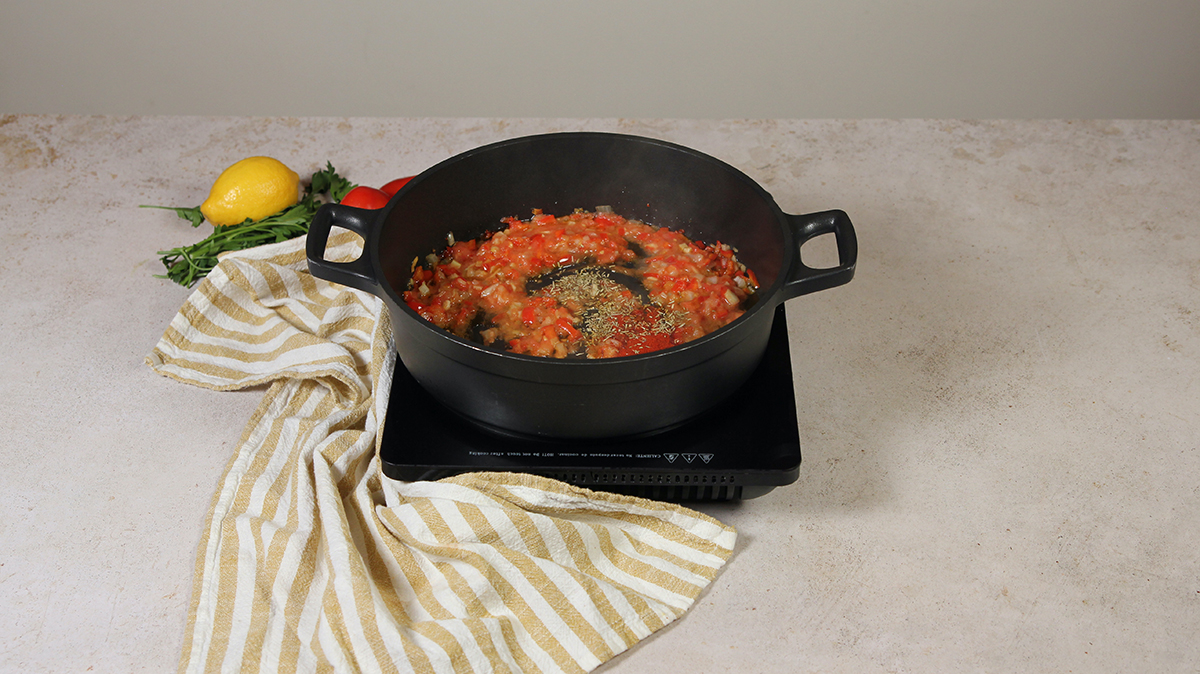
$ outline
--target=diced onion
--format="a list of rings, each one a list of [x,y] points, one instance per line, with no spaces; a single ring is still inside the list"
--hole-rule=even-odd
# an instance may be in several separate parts
[[[457,242],[452,232],[444,233],[449,248],[429,256],[424,267],[421,258],[414,259],[406,303],[425,318],[459,336],[534,356],[606,358],[641,353],[694,339],[738,318],[745,298],[754,292],[755,283],[724,244],[707,245],[689,241],[683,233],[619,217],[611,207],[599,206],[594,214],[578,209],[572,215],[559,218],[536,211],[532,219],[503,218],[504,228],[471,241]],[[527,282],[536,275],[572,265],[581,266],[533,291]],[[608,277],[620,272],[640,281],[647,294],[639,301],[625,284]]]

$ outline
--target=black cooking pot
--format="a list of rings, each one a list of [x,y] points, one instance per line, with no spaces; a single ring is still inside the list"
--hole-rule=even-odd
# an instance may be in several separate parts
[[[324,205],[313,220],[307,240],[308,265],[314,276],[375,294],[385,301],[394,324],[394,347],[405,368],[438,401],[481,426],[500,433],[549,438],[588,438],[630,436],[664,431],[701,414],[729,396],[756,368],[767,344],[775,307],[790,298],[847,283],[854,274],[858,246],[851,222],[842,210],[802,215],[784,214],[764,188],[730,165],[689,148],[653,139],[609,133],[559,133],[518,138],[473,149],[433,166],[410,181],[379,211],[364,210],[338,205]],[[464,241],[497,227],[504,216],[528,217],[535,207],[559,216],[605,204],[624,217],[683,231],[691,240],[728,243],[759,280],[758,300],[741,318],[705,337],[661,351],[611,359],[553,359],[504,352],[456,337],[419,317],[402,301],[414,263],[445,247],[447,232]],[[323,258],[332,226],[351,230],[364,237],[364,252],[356,261],[334,263]],[[800,262],[800,246],[826,232],[835,236],[840,264],[830,269],[813,269]]]

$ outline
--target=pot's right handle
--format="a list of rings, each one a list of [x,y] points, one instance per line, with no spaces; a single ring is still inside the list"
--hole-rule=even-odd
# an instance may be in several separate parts
[[[365,243],[363,251],[357,259],[347,262],[334,262],[323,259],[332,227],[337,226],[357,233],[367,242],[371,241],[370,232],[371,219],[378,211],[362,209],[336,204],[325,204],[318,209],[310,225],[306,242],[306,252],[310,273],[315,277],[378,295],[380,286],[368,259],[369,243]]]
[[[852,224],[847,214],[839,209],[804,215],[787,215],[788,221],[797,240],[794,263],[788,273],[781,294],[787,299],[827,289],[848,283],[854,275],[857,257],[857,238]],[[835,238],[840,263],[834,267],[823,269],[810,268],[803,263],[798,249],[808,241],[820,235],[832,233]]]

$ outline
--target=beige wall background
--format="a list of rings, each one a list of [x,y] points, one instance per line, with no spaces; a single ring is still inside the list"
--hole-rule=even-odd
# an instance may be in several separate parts
[[[0,113],[167,114],[215,115],[857,118],[1200,118],[1200,0],[833,0],[712,2],[543,0],[412,2],[381,0],[213,0],[209,2],[170,0],[9,0],[0,7]]]

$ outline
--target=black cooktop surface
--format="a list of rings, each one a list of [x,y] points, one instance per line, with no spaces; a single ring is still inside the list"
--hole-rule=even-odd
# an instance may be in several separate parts
[[[380,454],[384,475],[400,481],[433,480],[465,472],[486,471],[524,472],[541,475],[584,487],[671,501],[750,499],[797,480],[801,456],[785,311],[782,303],[776,310],[771,336],[764,358],[749,380],[724,402],[677,428],[647,437],[591,440],[566,440],[522,439],[500,436],[480,428],[433,400],[397,360]]]

